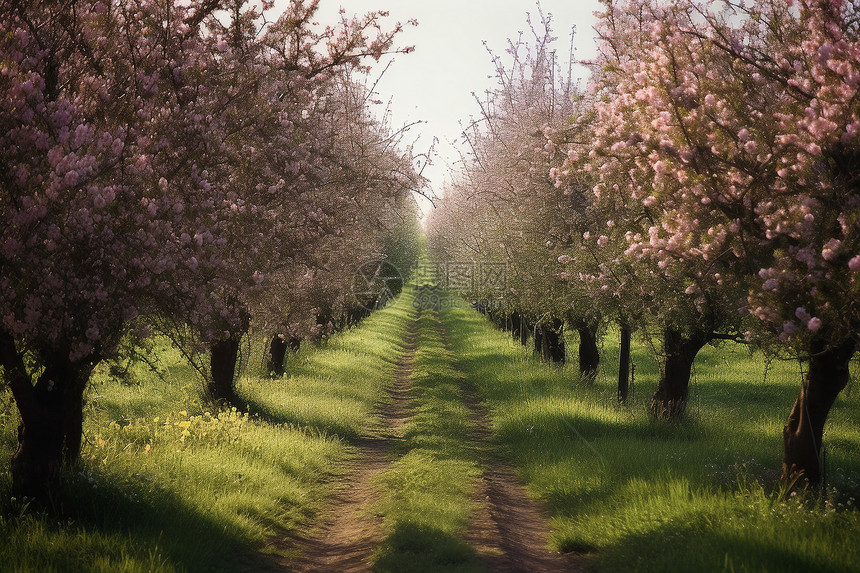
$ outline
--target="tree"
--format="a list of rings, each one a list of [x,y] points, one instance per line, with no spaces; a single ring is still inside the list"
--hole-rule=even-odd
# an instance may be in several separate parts
[[[205,125],[221,118],[200,116],[196,104],[210,90],[198,26],[215,7],[196,4],[181,8],[171,4],[74,2],[65,5],[24,3],[7,0],[1,6],[0,48],[2,104],[0,115],[0,246],[0,361],[21,415],[20,447],[12,463],[13,488],[28,495],[42,495],[54,478],[62,459],[73,461],[80,450],[82,396],[94,364],[111,353],[120,338],[149,307],[160,289],[163,272],[185,266],[196,245],[185,247],[171,239],[198,216],[202,232],[207,232],[206,211],[212,200],[211,186],[192,166],[210,143]]]
[[[113,354],[120,339],[131,329],[142,327],[156,317],[194,334],[189,340],[211,343],[212,370],[231,373],[235,366],[233,343],[249,324],[249,301],[262,287],[270,259],[278,265],[303,258],[307,244],[317,244],[325,230],[314,224],[313,203],[302,201],[323,158],[312,130],[301,129],[318,84],[329,81],[332,68],[359,66],[365,57],[379,58],[398,30],[382,31],[378,12],[314,34],[309,32],[316,2],[291,1],[286,16],[271,24],[259,39],[247,32],[258,13],[239,2],[70,1],[62,4],[1,1],[0,8],[0,188],[0,364],[21,416],[20,444],[12,464],[13,487],[20,494],[42,497],[53,487],[61,463],[74,461],[80,450],[83,394],[94,364]],[[222,8],[231,9],[233,27],[225,29],[213,15]],[[184,346],[189,355],[200,352],[200,346]]]
[[[325,331],[343,304],[345,278],[332,279],[333,250],[362,241],[372,246],[367,225],[354,225],[360,211],[378,205],[379,198],[410,193],[401,185],[391,189],[365,185],[365,170],[373,169],[394,181],[384,155],[360,156],[358,136],[367,132],[367,93],[357,100],[353,92],[361,91],[347,76],[365,68],[367,59],[378,59],[392,44],[400,25],[384,32],[380,26],[381,11],[350,18],[342,11],[340,25],[318,31],[313,20],[319,2],[293,1],[273,23],[266,20],[267,4],[261,11],[241,0],[232,1],[228,24],[210,18],[207,40],[217,57],[212,66],[229,86],[216,104],[242,103],[221,128],[219,146],[208,169],[224,187],[222,224],[218,230],[218,256],[197,267],[197,281],[175,283],[178,293],[167,301],[188,301],[184,285],[208,284],[208,306],[181,307],[170,306],[161,312],[160,329],[171,337],[207,382],[207,395],[216,402],[235,403],[234,385],[241,341],[255,321],[265,328],[276,313],[299,318],[276,325],[279,340]],[[349,172],[350,183],[341,185]]]
[[[820,480],[818,458],[824,424],[832,403],[847,381],[848,363],[856,348],[858,245],[858,164],[860,53],[857,4],[822,0],[748,3],[725,1],[709,6],[690,0],[671,4],[651,1],[606,2],[604,76],[618,80],[602,105],[600,148],[610,155],[601,175],[601,193],[619,172],[628,174],[622,192],[648,208],[655,222],[648,235],[630,235],[628,253],[670,263],[704,261],[691,288],[703,296],[719,292],[757,322],[746,335],[807,358],[810,366],[784,432],[783,479]]]
[[[525,342],[525,322],[534,328],[536,352],[547,360],[563,361],[565,356],[562,335],[564,321],[590,335],[599,321],[590,304],[576,296],[578,284],[559,281],[555,250],[560,240],[564,223],[558,215],[568,200],[554,185],[548,173],[556,149],[547,145],[544,134],[560,129],[582,100],[568,74],[560,70],[551,27],[551,17],[541,14],[540,26],[535,27],[529,19],[533,45],[521,37],[508,45],[509,63],[491,53],[497,70],[498,88],[477,101],[482,113],[463,133],[471,150],[455,188],[448,191],[430,221],[432,245],[454,261],[506,262],[506,287],[503,293],[477,290],[467,294],[479,299],[492,296],[504,305],[495,318],[503,328],[516,316],[518,326],[511,325]],[[596,370],[596,363],[581,362],[586,377]],[[596,354],[585,351],[580,356],[593,359]],[[594,337],[585,335],[582,339],[586,346]]]

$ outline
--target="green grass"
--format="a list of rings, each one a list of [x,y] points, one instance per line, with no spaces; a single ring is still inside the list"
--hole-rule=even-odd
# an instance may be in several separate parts
[[[403,333],[408,317],[410,302],[409,293],[404,293],[397,306],[375,314],[365,321],[355,335],[336,336],[317,348],[307,345],[301,354],[288,358],[288,373],[274,384],[267,376],[243,376],[238,385],[237,392],[251,411],[263,417],[296,424],[352,440],[367,432],[368,423],[377,423],[374,412],[375,405],[386,398],[386,386],[392,379],[395,366],[402,350]]]
[[[354,438],[372,432],[378,421],[371,415],[377,402],[384,397],[400,353],[411,300],[405,295],[398,304],[366,319],[360,328],[340,334],[319,346],[308,345],[288,363],[288,376],[274,380],[249,367],[236,388],[251,415],[233,410],[209,411],[199,396],[201,386],[192,369],[183,363],[177,352],[163,345],[157,348],[158,371],[136,364],[126,385],[111,378],[107,367],[97,373],[87,393],[84,448],[79,466],[64,473],[60,506],[49,516],[9,498],[10,479],[7,470],[0,474],[0,537],[11,542],[0,543],[0,571],[214,571],[253,570],[265,564],[260,552],[283,552],[268,544],[272,536],[299,531],[315,518],[333,488],[344,461],[355,455]],[[0,458],[8,459],[14,451],[17,413],[7,391],[0,394]]]
[[[601,370],[594,385],[581,384],[575,364],[560,367],[543,364],[472,310],[455,306],[440,314],[447,334],[443,340],[435,313],[422,313],[413,374],[413,413],[393,451],[392,466],[378,478],[383,495],[372,511],[383,515],[387,538],[374,557],[377,571],[477,571],[478,557],[462,540],[473,507],[473,486],[487,460],[485,447],[468,443],[471,416],[463,401],[463,388],[474,387],[491,415],[495,451],[509,458],[529,488],[551,510],[553,547],[578,552],[598,571],[850,571],[860,569],[860,517],[854,497],[860,495],[860,396],[853,381],[835,404],[826,432],[828,490],[826,499],[787,496],[776,486],[781,460],[781,429],[801,384],[798,364],[774,362],[766,372],[762,357],[734,344],[705,348],[697,359],[687,417],[678,423],[657,423],[646,411],[659,375],[648,347],[635,346],[636,382],[634,395],[623,408],[614,401],[618,349],[613,332],[603,341]],[[385,399],[403,348],[403,332],[415,316],[409,290],[395,306],[375,314],[357,328],[291,356],[286,377],[271,380],[258,365],[263,341],[258,341],[236,388],[250,415],[237,411],[207,411],[194,373],[169,347],[157,347],[158,372],[138,363],[123,384],[102,368],[87,393],[84,451],[79,466],[63,474],[62,502],[51,516],[9,498],[9,471],[0,471],[0,571],[251,571],[266,566],[260,551],[283,554],[284,549],[267,545],[275,534],[292,534],[308,528],[335,487],[344,462],[356,455],[355,440],[380,434],[376,405]],[[0,458],[9,459],[16,446],[17,413],[8,391],[0,389]]]
[[[557,550],[587,553],[587,560],[600,571],[852,571],[860,567],[860,549],[854,540],[860,532],[860,515],[854,501],[860,469],[857,392],[851,386],[836,403],[827,430],[829,497],[822,509],[816,500],[783,499],[775,486],[781,461],[781,430],[801,383],[797,364],[771,363],[765,383],[763,359],[736,345],[705,348],[697,359],[688,415],[679,423],[661,423],[650,419],[646,408],[657,382],[658,368],[647,347],[634,348],[636,391],[632,401],[620,408],[615,400],[618,347],[611,335],[604,342],[602,371],[593,387],[581,383],[575,364],[562,367],[541,364],[531,354],[470,309],[455,306],[442,314],[462,370],[476,385],[493,419],[494,433],[534,495],[541,499],[552,513],[552,543]]]
[[[378,479],[383,488],[382,498],[375,507],[377,513],[383,515],[387,537],[374,556],[374,570],[381,572],[463,572],[480,570],[474,550],[461,541],[462,534],[468,528],[471,509],[469,496],[480,473],[479,453],[467,439],[470,423],[470,413],[463,401],[463,376],[454,366],[454,356],[446,347],[440,335],[437,314],[424,310],[419,318],[416,356],[410,378],[412,386],[411,416],[403,428],[403,441],[398,444],[394,453],[398,457]]]

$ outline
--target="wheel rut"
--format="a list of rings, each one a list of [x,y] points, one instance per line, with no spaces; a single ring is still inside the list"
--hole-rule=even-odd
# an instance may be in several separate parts
[[[380,407],[381,422],[374,434],[360,441],[357,455],[346,469],[343,488],[332,497],[319,527],[313,534],[290,543],[291,548],[297,555],[280,569],[299,573],[322,572],[355,573],[371,571],[371,554],[385,540],[381,517],[372,515],[369,508],[380,496],[373,478],[387,470],[391,463],[389,456],[393,444],[403,439],[403,427],[410,415],[410,376],[417,348],[418,318],[409,322],[404,340],[404,351],[396,367],[394,383],[389,391],[389,401]],[[462,538],[475,550],[483,569],[491,573],[525,573],[588,572],[580,555],[555,553],[548,549],[549,519],[537,501],[530,497],[510,464],[505,461],[493,441],[489,413],[481,403],[474,386],[466,377],[462,397],[470,412],[471,428],[467,437],[481,463],[481,474],[470,500],[473,508],[470,526]],[[442,321],[436,321],[440,336],[447,349],[452,349]]]
[[[466,377],[463,392],[464,403],[469,407],[472,426],[468,436],[482,461],[482,472],[472,498],[474,508],[470,528],[465,535],[465,541],[474,548],[486,570],[491,573],[524,573],[587,572],[582,560],[578,555],[555,553],[548,549],[549,519],[541,507],[528,493],[517,477],[514,470],[500,455],[493,441],[489,413],[481,403],[474,386]],[[443,324],[439,321],[438,328],[442,339],[447,348],[452,348]]]
[[[323,572],[356,573],[371,570],[371,555],[383,540],[382,518],[370,514],[370,505],[378,499],[379,492],[372,479],[386,470],[391,462],[388,457],[392,444],[403,439],[402,428],[409,416],[410,388],[410,376],[415,355],[418,321],[414,320],[408,324],[404,340],[404,351],[396,366],[394,383],[389,391],[389,401],[380,407],[381,422],[373,435],[360,441],[358,445],[358,454],[347,467],[344,487],[333,496],[320,528],[314,535],[297,542],[299,555],[287,565],[288,570],[297,573]]]

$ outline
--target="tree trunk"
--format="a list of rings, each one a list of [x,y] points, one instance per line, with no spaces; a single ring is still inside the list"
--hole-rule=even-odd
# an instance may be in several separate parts
[[[547,331],[548,343],[548,358],[551,362],[560,363],[564,363],[566,358],[566,354],[564,338],[564,322],[559,319],[554,319]]]
[[[565,362],[565,347],[562,332],[563,322],[557,319],[553,319],[551,323],[535,327],[535,352],[540,356],[542,360],[550,362],[561,363]]]
[[[286,339],[284,335],[274,335],[270,343],[268,362],[268,371],[277,378],[284,374],[284,363],[288,347]]]
[[[496,327],[503,331],[506,331],[507,322],[507,318],[506,314],[497,308],[491,307],[488,312],[488,316],[492,322],[496,325]]]
[[[348,321],[350,327],[358,324],[365,318],[370,315],[371,311],[367,308],[363,306],[359,306],[354,308],[349,311],[349,317]]]
[[[664,332],[664,347],[665,359],[663,373],[651,403],[651,413],[659,419],[667,419],[671,420],[680,418],[684,413],[688,398],[690,377],[693,363],[698,352],[710,339],[711,333],[697,332],[687,338],[679,331],[673,328],[667,328]]]
[[[593,381],[596,375],[598,369],[600,356],[597,344],[596,329],[589,326],[583,322],[577,323],[577,330],[579,334],[579,346],[578,350],[579,366],[579,370],[583,379]]]
[[[629,394],[630,366],[631,362],[631,338],[632,330],[630,326],[623,323],[620,327],[620,351],[619,364],[618,387],[617,393],[619,402],[625,402]]]
[[[210,380],[207,387],[207,393],[209,398],[217,402],[234,403],[236,398],[233,385],[241,335],[232,335],[228,338],[214,342],[210,346]]]
[[[514,312],[510,314],[510,321],[511,327],[510,329],[513,340],[519,340],[521,336],[522,320],[518,312]]]
[[[520,333],[520,342],[522,346],[527,346],[528,342],[529,331],[531,330],[531,326],[526,318],[521,316]]]
[[[855,351],[856,346],[853,340],[830,348],[821,340],[813,340],[810,345],[811,356],[808,373],[783,431],[784,454],[782,469],[782,479],[786,482],[797,481],[804,485],[816,485],[820,483],[822,475],[819,459],[824,427],[828,414],[838,395],[845,387],[849,379],[849,362]]]
[[[75,463],[78,459],[81,451],[83,436],[83,407],[84,403],[83,396],[92,373],[92,368],[88,365],[83,368],[73,370],[69,385],[65,389],[63,396],[62,430],[63,434],[63,459],[65,463],[70,464]]]
[[[18,433],[18,448],[11,461],[12,495],[29,497],[44,501],[58,488],[59,471],[62,463],[73,464],[80,454],[82,435],[82,420],[83,394],[92,371],[95,360],[72,364],[66,358],[67,352],[54,353],[46,361],[46,367],[36,383],[32,384],[21,356],[16,350],[13,339],[4,333],[0,337],[0,364],[4,365],[5,377],[12,389],[22,421]]]

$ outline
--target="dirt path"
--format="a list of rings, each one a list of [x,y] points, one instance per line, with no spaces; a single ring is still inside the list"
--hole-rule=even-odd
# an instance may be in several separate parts
[[[403,426],[409,416],[410,386],[409,378],[415,357],[418,320],[409,323],[404,343],[404,352],[397,365],[389,402],[380,408],[382,420],[377,434],[359,442],[359,453],[346,470],[345,486],[329,501],[329,508],[318,531],[313,536],[289,543],[299,555],[286,565],[286,570],[298,573],[322,572],[355,573],[371,571],[370,556],[383,540],[382,518],[370,515],[369,507],[380,495],[372,480],[387,469],[391,463],[388,457],[392,443],[403,439]],[[473,387],[468,383],[464,388],[464,399],[471,412],[473,426],[468,438],[483,463],[483,474],[472,497],[474,512],[464,541],[473,547],[488,573],[524,573],[587,572],[579,557],[550,552],[547,548],[549,526],[547,516],[521,485],[511,466],[504,461],[493,445],[488,413],[481,404]],[[440,321],[438,328],[445,346],[451,348],[446,332]],[[273,569],[255,567],[255,571],[269,571]]]
[[[575,555],[554,553],[547,549],[548,542],[549,520],[535,500],[531,498],[516,476],[512,468],[498,457],[492,448],[488,447],[483,475],[474,494],[475,502],[480,504],[480,510],[475,513],[465,540],[475,548],[489,572],[497,573],[520,572],[571,572],[586,571],[581,561]],[[472,410],[472,417],[475,428],[470,438],[488,443],[490,435],[486,413],[473,395],[466,401]]]
[[[405,350],[396,368],[394,384],[390,391],[390,402],[381,407],[380,412],[382,419],[379,429],[374,436],[363,440],[359,443],[359,453],[347,469],[345,487],[331,498],[329,511],[325,517],[320,531],[311,538],[297,542],[302,554],[288,564],[288,569],[297,573],[323,572],[354,573],[370,571],[370,556],[383,540],[384,536],[381,527],[381,518],[370,515],[369,507],[378,497],[378,490],[371,480],[384,471],[390,463],[387,456],[392,443],[402,439],[402,428],[409,415],[408,411],[410,383],[409,379],[416,350],[417,320],[409,324],[404,342]]]
[[[493,445],[488,413],[481,404],[473,386],[467,383],[464,387],[464,401],[470,410],[473,427],[469,435],[469,441],[475,446],[484,462],[483,474],[473,497],[473,502],[478,509],[474,512],[470,528],[464,540],[475,549],[489,573],[527,573],[584,572],[588,571],[576,555],[555,553],[547,550],[549,526],[548,517],[519,481],[512,467],[503,460]],[[443,326],[439,323],[440,334],[446,346],[451,347]]]

